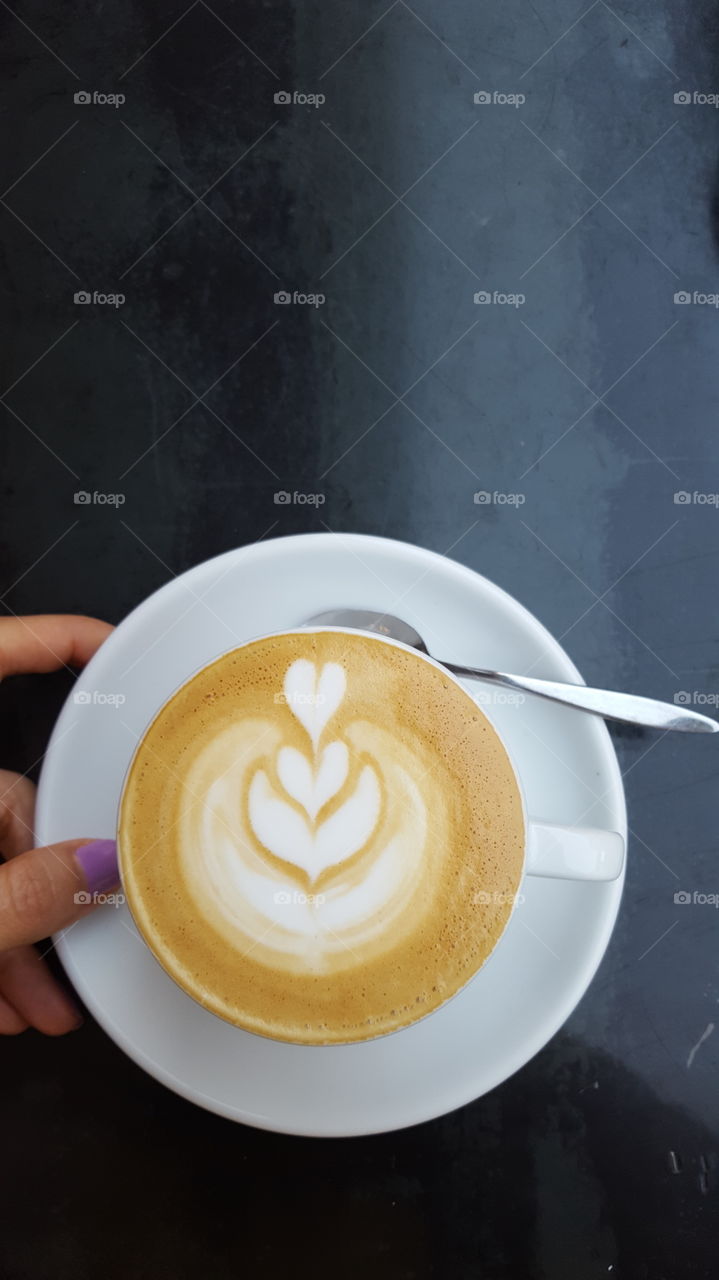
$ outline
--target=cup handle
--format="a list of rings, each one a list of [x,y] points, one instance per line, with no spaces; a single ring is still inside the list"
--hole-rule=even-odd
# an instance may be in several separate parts
[[[540,822],[530,822],[528,827],[526,873],[533,876],[588,881],[611,881],[618,877],[622,869],[624,858],[624,839],[618,832],[600,829],[550,825]]]

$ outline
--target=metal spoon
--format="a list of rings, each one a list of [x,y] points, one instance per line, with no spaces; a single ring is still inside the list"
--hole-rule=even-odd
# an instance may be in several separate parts
[[[640,696],[470,667],[439,660],[452,673],[510,687],[574,706],[606,718],[656,729],[701,733],[719,732],[719,722],[679,705],[675,705]],[[338,626],[375,632],[401,642],[431,656],[420,634],[406,622],[392,615],[363,610],[343,608],[329,611],[313,616],[304,625]]]

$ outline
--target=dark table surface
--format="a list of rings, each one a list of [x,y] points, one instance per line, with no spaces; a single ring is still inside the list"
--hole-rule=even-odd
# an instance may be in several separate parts
[[[510,591],[559,636],[589,682],[672,699],[680,691],[714,715],[719,688],[716,584],[719,474],[716,207],[719,115],[707,96],[719,91],[718,22],[711,0],[634,0],[633,5],[561,0],[205,3],[28,5],[0,5],[3,78],[0,220],[2,309],[2,599],[6,613],[81,611],[116,621],[168,578],[212,555],[259,538],[328,528],[393,536],[452,555]],[[239,1127],[189,1105],[144,1074],[88,1019],[81,1032],[53,1042],[32,1032],[1,1044],[0,1273],[11,1280],[259,1275],[656,1280],[715,1277],[718,1212],[719,914],[707,901],[676,902],[675,893],[718,893],[715,741],[614,729],[633,829],[625,897],[612,943],[591,990],[562,1031],[527,1067],[486,1098],[417,1129],[358,1140],[296,1140]],[[64,675],[11,679],[0,692],[1,765],[32,772],[71,681]],[[324,507],[274,503],[276,490],[323,492]],[[477,491],[525,494],[524,505],[472,502]],[[124,506],[74,503],[75,492],[125,495]],[[280,290],[325,296],[321,305],[275,302]],[[77,291],[125,297],[118,303],[73,300]],[[276,93],[316,95],[307,101],[277,101]],[[122,103],[76,97],[124,94]]]

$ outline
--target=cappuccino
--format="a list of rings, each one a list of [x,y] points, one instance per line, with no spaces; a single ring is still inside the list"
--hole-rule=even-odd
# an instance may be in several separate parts
[[[523,867],[524,819],[515,775],[500,739],[483,713],[449,675],[413,651],[371,636],[329,629],[289,633],[258,640],[222,656],[183,685],[154,718],[135,753],[122,796],[118,842],[124,887],[136,923],[158,960],[181,987],[202,1005],[241,1028],[296,1043],[325,1044],[365,1040],[406,1026],[443,1004],[477,972],[498,941],[511,911]]]

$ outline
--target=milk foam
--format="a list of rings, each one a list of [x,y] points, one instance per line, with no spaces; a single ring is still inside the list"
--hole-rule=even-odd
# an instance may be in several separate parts
[[[441,1004],[478,970],[504,928],[521,875],[524,831],[521,802],[510,763],[489,721],[447,674],[412,652],[371,637],[330,631],[296,632],[253,642],[216,660],[181,688],[148,728],[128,774],[120,815],[119,844],[123,883],[137,926],[164,967],[194,999],[243,1028],[299,1043],[316,1044],[361,1040],[406,1025]]]
[[[305,735],[302,749],[283,741],[282,727],[268,720],[239,720],[202,747],[187,777],[187,790],[196,800],[181,819],[179,837],[180,860],[190,892],[199,909],[240,952],[272,951],[291,967],[320,971],[326,963],[353,966],[357,950],[384,936],[391,942],[387,923],[411,898],[420,873],[428,826],[426,803],[413,777],[422,771],[409,748],[384,739],[381,729],[353,720],[342,727],[343,737],[333,737],[346,689],[346,674],[337,663],[326,663],[321,669],[305,659],[290,665],[283,680],[285,733],[295,717]],[[379,821],[389,808],[392,821]]]

